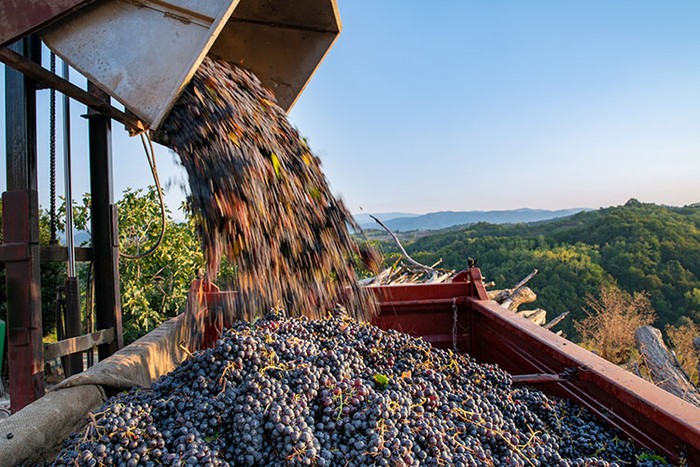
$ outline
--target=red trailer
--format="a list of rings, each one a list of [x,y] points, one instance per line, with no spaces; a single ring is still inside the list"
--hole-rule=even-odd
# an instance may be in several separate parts
[[[380,304],[380,313],[373,323],[383,329],[393,329],[423,338],[436,347],[453,349],[470,355],[481,363],[495,363],[514,376],[514,381],[535,385],[545,393],[570,399],[589,410],[609,425],[620,430],[640,445],[660,453],[676,462],[683,460],[690,466],[700,466],[700,409],[599,357],[575,344],[489,300],[478,268],[473,267],[455,276],[451,283],[437,284],[397,285],[371,287]],[[204,293],[203,305],[214,316],[221,316],[215,311],[221,304],[230,302],[232,292],[212,290]],[[209,343],[214,341],[210,334]]]

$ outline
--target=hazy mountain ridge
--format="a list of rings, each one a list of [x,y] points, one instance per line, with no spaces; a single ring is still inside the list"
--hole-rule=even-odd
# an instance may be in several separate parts
[[[570,216],[583,211],[591,211],[587,208],[576,208],[557,210],[550,210],[523,208],[519,209],[492,211],[445,211],[433,212],[420,215],[402,213],[401,216],[390,217],[390,213],[379,214],[376,216],[392,230],[400,232],[418,230],[438,230],[455,226],[483,222],[498,224],[524,223],[535,222]],[[361,214],[366,217],[355,216],[362,229],[376,229],[381,227],[369,217],[369,214]]]
[[[398,212],[387,212],[385,213],[359,213],[353,214],[355,221],[364,228],[365,225],[374,225],[378,227],[378,224],[369,216],[374,216],[381,220],[382,222],[394,219],[405,218],[411,218],[419,216],[421,214]]]

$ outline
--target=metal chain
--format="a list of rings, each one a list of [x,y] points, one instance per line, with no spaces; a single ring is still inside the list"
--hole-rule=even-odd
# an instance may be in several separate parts
[[[457,329],[458,315],[457,313],[458,309],[456,296],[453,300],[452,308],[453,312],[453,317],[452,336],[453,350],[458,352],[457,343]]]
[[[49,132],[50,172],[50,243],[53,244],[57,243],[56,232],[57,234],[56,211],[56,92],[54,88],[50,88],[50,115]],[[50,71],[55,74],[56,70],[56,57],[53,51],[50,55]]]

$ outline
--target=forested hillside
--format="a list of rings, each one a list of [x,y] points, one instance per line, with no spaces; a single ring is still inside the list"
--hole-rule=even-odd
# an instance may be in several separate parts
[[[584,212],[566,218],[532,224],[498,225],[482,223],[467,227],[445,230],[421,237],[404,245],[413,258],[429,265],[441,258],[445,268],[464,269],[469,257],[476,258],[487,280],[494,280],[499,288],[512,286],[536,267],[540,272],[529,285],[539,295],[533,306],[546,309],[551,317],[568,310],[574,320],[584,317],[583,306],[587,297],[598,292],[603,283],[614,283],[628,292],[647,291],[658,314],[656,325],[676,324],[688,318],[700,323],[700,204],[679,208],[640,203],[634,199],[622,206]],[[389,241],[381,244],[388,264],[395,259],[398,251]],[[572,319],[562,326],[568,335],[574,335]]]

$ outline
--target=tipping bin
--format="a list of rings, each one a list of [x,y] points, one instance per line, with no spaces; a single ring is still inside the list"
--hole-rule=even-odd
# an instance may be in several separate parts
[[[24,2],[0,2],[0,43],[5,44],[27,33],[36,32],[50,49],[112,97],[116,99],[153,129],[157,128],[204,58],[208,55],[251,70],[275,94],[279,105],[289,111],[340,32],[341,24],[335,0],[298,0],[293,2],[273,0],[106,0],[95,2],[85,0],[32,0]]]

